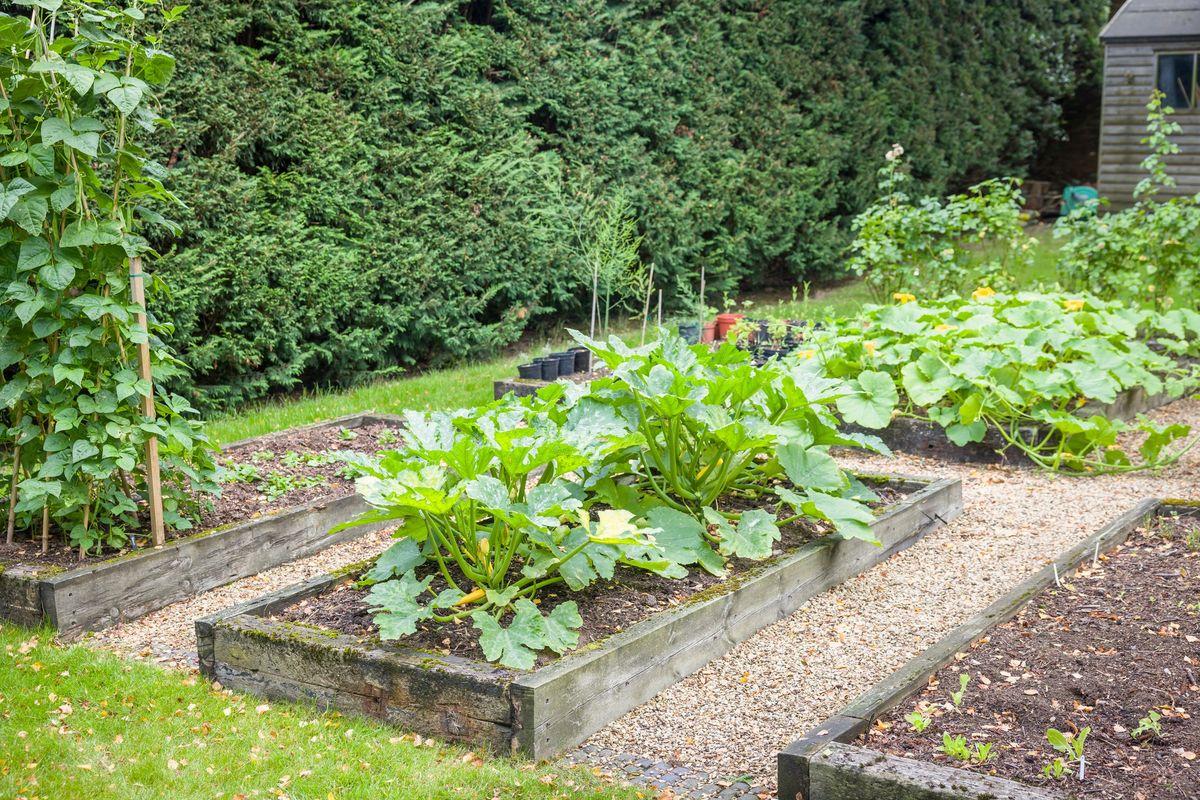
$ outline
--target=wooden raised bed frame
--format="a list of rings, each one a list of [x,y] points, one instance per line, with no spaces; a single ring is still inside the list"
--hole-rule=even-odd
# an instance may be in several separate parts
[[[201,672],[226,686],[275,698],[315,701],[319,706],[378,717],[416,732],[539,759],[549,758],[576,744],[612,720],[728,651],[736,644],[791,613],[811,597],[889,557],[962,513],[961,482],[897,477],[890,484],[912,492],[882,512],[872,525],[883,546],[829,537],[815,540],[750,572],[633,625],[623,631],[530,672],[508,670],[487,663],[356,638],[306,625],[267,619],[285,607],[351,579],[352,570],[323,576],[196,621]]]
[[[57,629],[60,637],[70,638],[132,620],[176,601],[299,558],[305,557],[332,545],[365,535],[383,526],[359,526],[330,536],[329,529],[366,511],[368,506],[357,494],[336,498],[320,498],[303,504],[275,511],[254,519],[202,531],[170,541],[160,548],[149,547],[72,569],[29,566],[0,567],[0,617],[34,628],[45,623]],[[351,428],[378,423],[399,425],[402,418],[391,415],[359,414],[305,426],[295,430],[317,430],[335,427]],[[263,436],[228,444],[223,453],[260,447]]]
[[[1132,509],[1074,547],[981,612],[860,696],[839,714],[826,720],[778,754],[777,769],[780,800],[846,800],[850,798],[886,797],[892,800],[956,800],[960,798],[996,800],[1062,800],[1059,792],[942,765],[887,755],[853,743],[875,720],[925,687],[929,678],[994,627],[1012,618],[1026,603],[1060,578],[1071,574],[1079,565],[1123,543],[1135,530],[1162,514],[1200,515],[1200,503],[1152,499],[1139,502]]]

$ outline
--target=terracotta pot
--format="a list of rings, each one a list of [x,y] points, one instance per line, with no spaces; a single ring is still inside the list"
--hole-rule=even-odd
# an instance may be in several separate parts
[[[736,324],[738,320],[744,318],[744,314],[736,313],[721,313],[716,316],[716,337],[722,340],[726,338],[729,332]]]
[[[716,331],[717,323],[713,321],[711,322],[705,322],[703,325],[701,335],[701,341],[704,343],[711,343],[715,341],[716,337]]]

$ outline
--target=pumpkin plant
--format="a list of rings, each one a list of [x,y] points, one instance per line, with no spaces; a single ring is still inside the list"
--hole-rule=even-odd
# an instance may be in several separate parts
[[[593,513],[583,508],[583,489],[569,474],[586,466],[595,456],[528,403],[491,405],[463,412],[408,413],[405,447],[383,455],[378,464],[360,464],[367,474],[357,482],[358,490],[374,509],[347,526],[380,521],[401,521],[396,542],[363,577],[372,586],[367,597],[382,639],[396,639],[413,633],[421,620],[451,622],[470,618],[480,633],[480,644],[487,658],[511,667],[530,668],[543,648],[562,653],[576,645],[581,621],[574,601],[561,602],[545,614],[533,602],[544,590],[562,585],[577,592],[598,579],[612,579],[617,564],[678,578],[687,571],[669,558],[655,540],[655,530],[634,521],[630,511],[606,509]]]
[[[855,381],[884,373],[904,390],[897,414],[928,418],[944,427],[947,437],[959,445],[982,441],[990,430],[1043,468],[1076,472],[1120,472],[1164,466],[1178,459],[1190,445],[1170,446],[1188,435],[1188,426],[1156,424],[1144,418],[1130,424],[1098,414],[1080,415],[1088,403],[1109,404],[1127,389],[1139,387],[1151,395],[1164,392],[1175,398],[1200,383],[1196,369],[1175,358],[1200,351],[1200,314],[1183,308],[1162,314],[1082,295],[1022,293],[1012,295],[979,289],[969,301],[953,297],[931,302],[908,301],[897,305],[868,306],[859,318],[839,321],[816,345],[820,356],[811,363],[823,374]],[[885,427],[891,418],[842,405],[844,419],[871,429]],[[1144,434],[1136,457],[1118,446],[1119,434],[1136,430]]]
[[[62,0],[23,0],[29,15],[0,14],[0,261],[6,302],[0,318],[0,405],[9,471],[8,530],[41,530],[44,548],[52,526],[83,551],[122,546],[142,525],[138,515],[147,492],[144,446],[152,436],[159,439],[167,526],[189,528],[186,512],[192,490],[214,488],[211,449],[184,398],[157,395],[154,420],[142,413],[141,402],[154,388],[138,371],[138,346],[148,343],[150,365],[156,378],[167,379],[182,369],[160,338],[170,327],[138,321],[141,308],[131,293],[130,260],[153,256],[140,232],[145,225],[174,227],[157,211],[178,202],[163,185],[164,169],[149,159],[139,140],[166,123],[157,116],[155,94],[170,78],[175,62],[161,47],[160,28],[179,14],[182,8],[162,9],[155,0],[137,0],[122,6]],[[163,288],[157,280],[149,281],[151,294]]]

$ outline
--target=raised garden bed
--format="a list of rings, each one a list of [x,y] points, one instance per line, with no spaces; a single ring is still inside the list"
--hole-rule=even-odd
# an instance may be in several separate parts
[[[1193,578],[1200,561],[1200,504],[1147,500],[1072,549],[780,753],[778,760],[779,797],[818,800],[870,797],[938,799],[977,798],[1024,800],[1059,798],[1193,798],[1200,779],[1200,728],[1192,717],[1200,687],[1200,589]],[[1079,763],[1065,757],[1061,778],[1046,777],[1041,769],[1061,757],[1046,737],[1050,727],[1071,733],[1086,727],[1093,729],[1084,746],[1085,780],[1078,780]],[[991,757],[959,760],[937,752],[944,736],[963,737],[966,745],[992,744]],[[1152,709],[1161,716],[1161,732],[1130,735]],[[949,696],[960,688],[960,674],[970,676],[958,705]],[[915,726],[910,714],[929,720],[922,733]]]
[[[176,601],[372,532],[381,526],[352,528],[330,536],[329,529],[362,513],[367,505],[354,491],[353,482],[332,474],[335,465],[277,464],[286,448],[315,453],[344,437],[346,448],[361,435],[360,447],[376,442],[372,430],[399,430],[399,416],[362,414],[237,442],[222,449],[222,461],[253,466],[258,471],[280,476],[274,483],[278,492],[264,495],[246,482],[227,484],[221,500],[201,517],[202,530],[184,532],[158,548],[144,546],[80,561],[76,552],[58,547],[43,557],[35,546],[24,543],[0,550],[0,617],[31,626],[49,624],[68,638],[131,620]]]
[[[813,540],[677,604],[671,604],[615,633],[525,673],[432,649],[421,650],[278,618],[289,608],[348,584],[357,570],[327,575],[200,620],[196,624],[201,671],[226,685],[272,697],[315,701],[322,706],[378,717],[417,732],[539,759],[550,757],[580,742],[604,725],[732,648],[736,644],[794,611],[809,598],[887,558],[961,513],[961,484],[956,480],[892,479],[887,485],[906,494],[903,499],[882,510],[871,527],[884,546],[829,536]]]

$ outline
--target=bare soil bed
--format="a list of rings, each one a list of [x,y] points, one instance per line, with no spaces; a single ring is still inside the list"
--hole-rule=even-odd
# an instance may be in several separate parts
[[[866,735],[864,744],[887,753],[997,775],[1030,785],[1054,788],[1080,800],[1196,800],[1200,793],[1200,635],[1200,518],[1167,516],[1129,540],[1125,545],[1062,585],[1045,590],[1010,621],[979,642],[966,657],[937,673],[923,693],[896,708]],[[1060,755],[1046,741],[1048,727],[1070,732],[1091,728],[1084,750],[1086,765],[1082,781],[1074,764],[1061,781],[1042,776],[1042,768]],[[966,737],[969,744],[993,742],[995,756],[982,765],[961,765],[937,750],[944,734]],[[934,722],[919,734],[903,717],[919,708]],[[1152,711],[1160,716],[1161,733],[1131,734]],[[962,672],[971,676],[961,706],[956,709],[948,696],[959,689]]]
[[[831,532],[829,524],[803,520],[783,527],[772,558],[766,562],[734,559],[729,562],[729,575],[722,579],[696,568],[684,579],[667,579],[644,571],[618,566],[612,581],[598,581],[580,592],[560,593],[549,590],[540,599],[542,610],[547,613],[563,601],[576,601],[583,622],[580,631],[579,647],[604,639],[664,609],[684,603],[717,585],[749,575],[816,538]],[[300,602],[284,610],[275,619],[312,625],[367,639],[377,638],[378,632],[365,601],[367,591],[347,582],[321,595]],[[485,660],[478,642],[479,632],[468,620],[455,623],[422,623],[416,633],[402,640],[408,646],[479,660]],[[907,494],[893,487],[873,485],[880,499],[870,505],[879,510],[904,498]],[[446,587],[444,580],[437,572],[430,590],[435,594]],[[542,665],[558,657],[546,650],[539,657],[538,664]]]
[[[354,493],[354,481],[346,475],[344,462],[319,458],[305,461],[303,456],[324,456],[339,452],[375,453],[395,446],[400,428],[386,424],[376,423],[348,429],[333,428],[299,429],[261,437],[253,446],[241,447],[220,453],[217,461],[229,479],[240,465],[253,470],[258,480],[223,480],[220,496],[199,495],[201,510],[192,530],[167,531],[167,542],[228,524],[249,520],[267,513],[322,498],[337,498]],[[26,564],[70,568],[124,554],[132,549],[109,550],[80,559],[78,549],[65,545],[60,535],[52,534],[49,552],[41,554],[40,539],[31,540],[25,532],[10,546],[0,541],[0,565]],[[267,492],[272,475],[278,491]],[[136,544],[146,546],[144,538]]]

